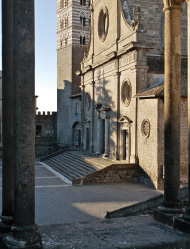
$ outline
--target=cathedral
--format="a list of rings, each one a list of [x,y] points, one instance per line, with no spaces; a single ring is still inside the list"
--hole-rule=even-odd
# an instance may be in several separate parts
[[[58,83],[57,87],[58,95],[58,140],[60,144],[75,146],[94,153],[117,160],[122,160],[129,164],[137,163],[151,179],[157,189],[163,188],[164,176],[164,32],[165,16],[163,10],[163,1],[157,0],[153,1],[137,0],[116,0],[66,1],[58,0],[57,25],[58,25],[57,40],[58,46],[57,50],[58,56]],[[182,32],[181,89],[181,182],[185,181],[187,175],[188,155],[187,151],[188,145],[187,112],[187,21],[186,4],[184,2],[182,16]]]

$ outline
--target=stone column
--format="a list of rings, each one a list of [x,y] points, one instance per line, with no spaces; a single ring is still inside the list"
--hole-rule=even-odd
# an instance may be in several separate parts
[[[0,225],[0,230],[5,232],[10,230],[13,222],[14,206],[14,151],[13,128],[13,97],[14,93],[13,88],[13,0],[2,0],[2,63],[2,75],[3,79],[2,84],[2,117],[3,121],[2,134],[3,154],[3,158],[2,179],[2,214],[1,216],[2,222]]]
[[[97,150],[96,154],[99,155],[100,155],[100,148],[101,138],[100,129],[101,125],[101,121],[100,117],[98,117],[97,130]]]
[[[4,238],[2,248],[12,248],[16,249],[25,248],[32,249],[43,248],[41,236],[36,232],[35,217],[35,173],[34,169],[35,161],[35,93],[34,88],[35,84],[34,70],[35,66],[34,45],[34,0],[27,1],[23,0],[13,0],[13,67],[14,89],[14,153],[15,157],[14,162],[15,170],[14,189],[15,193],[14,200],[14,224],[12,227],[12,234]]]
[[[187,2],[187,6],[188,24],[188,207],[186,208],[186,212],[183,216],[186,220],[190,221],[190,29],[190,0],[186,0]]]
[[[165,81],[164,104],[165,118],[164,122],[165,126],[165,178],[164,199],[163,206],[159,206],[159,210],[165,212],[174,213],[183,212],[183,208],[181,207],[180,196],[180,127],[181,105],[181,20],[182,4],[183,0],[175,0],[171,1],[167,0],[164,0],[165,24]]]
[[[109,122],[107,121],[109,121],[107,117],[105,120],[105,150],[104,157],[108,157],[109,155]]]
[[[87,133],[85,125],[84,127],[84,142],[83,140],[84,144],[84,150],[88,149],[87,148],[87,140],[86,142],[87,138]]]

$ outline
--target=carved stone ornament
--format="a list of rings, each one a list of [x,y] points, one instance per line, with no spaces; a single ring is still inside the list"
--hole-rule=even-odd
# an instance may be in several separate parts
[[[166,8],[173,7],[182,7],[182,3],[186,0],[163,0],[164,4],[165,9]]]
[[[142,134],[146,137],[149,137],[150,133],[150,121],[148,119],[144,119],[142,122],[141,129]]]

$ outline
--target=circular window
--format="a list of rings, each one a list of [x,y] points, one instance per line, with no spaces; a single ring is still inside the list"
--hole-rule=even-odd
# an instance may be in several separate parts
[[[145,137],[149,137],[150,133],[150,121],[148,119],[144,119],[142,122],[141,129],[142,133]]]
[[[90,110],[91,104],[91,98],[89,93],[88,91],[85,95],[85,105],[87,110]]]
[[[105,41],[108,31],[109,19],[108,13],[108,9],[105,7],[103,7],[100,12],[99,16],[98,27],[98,32],[99,36],[102,41]]]
[[[127,80],[123,82],[121,92],[121,96],[122,102],[125,106],[129,106],[130,102],[131,102],[132,90],[131,84],[129,80]]]

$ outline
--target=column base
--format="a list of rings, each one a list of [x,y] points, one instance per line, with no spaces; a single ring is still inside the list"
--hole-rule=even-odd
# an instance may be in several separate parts
[[[105,153],[104,152],[103,157],[109,157],[109,154]]]
[[[13,217],[11,216],[5,216],[1,215],[0,217],[2,221],[0,224],[0,232],[5,233],[11,232],[11,228],[13,224]]]
[[[183,207],[181,202],[180,201],[172,202],[164,200],[162,204],[162,206],[161,204],[158,208],[158,211],[165,213],[172,214],[183,214],[185,212],[185,208]]]
[[[13,235],[6,236],[2,241],[2,249],[43,249],[42,240],[42,239],[41,235],[35,232],[36,233],[30,234],[25,234],[26,239],[20,239],[16,237]]]
[[[188,208],[186,208],[185,212],[182,217],[183,219],[189,222],[190,222],[190,209]]]

